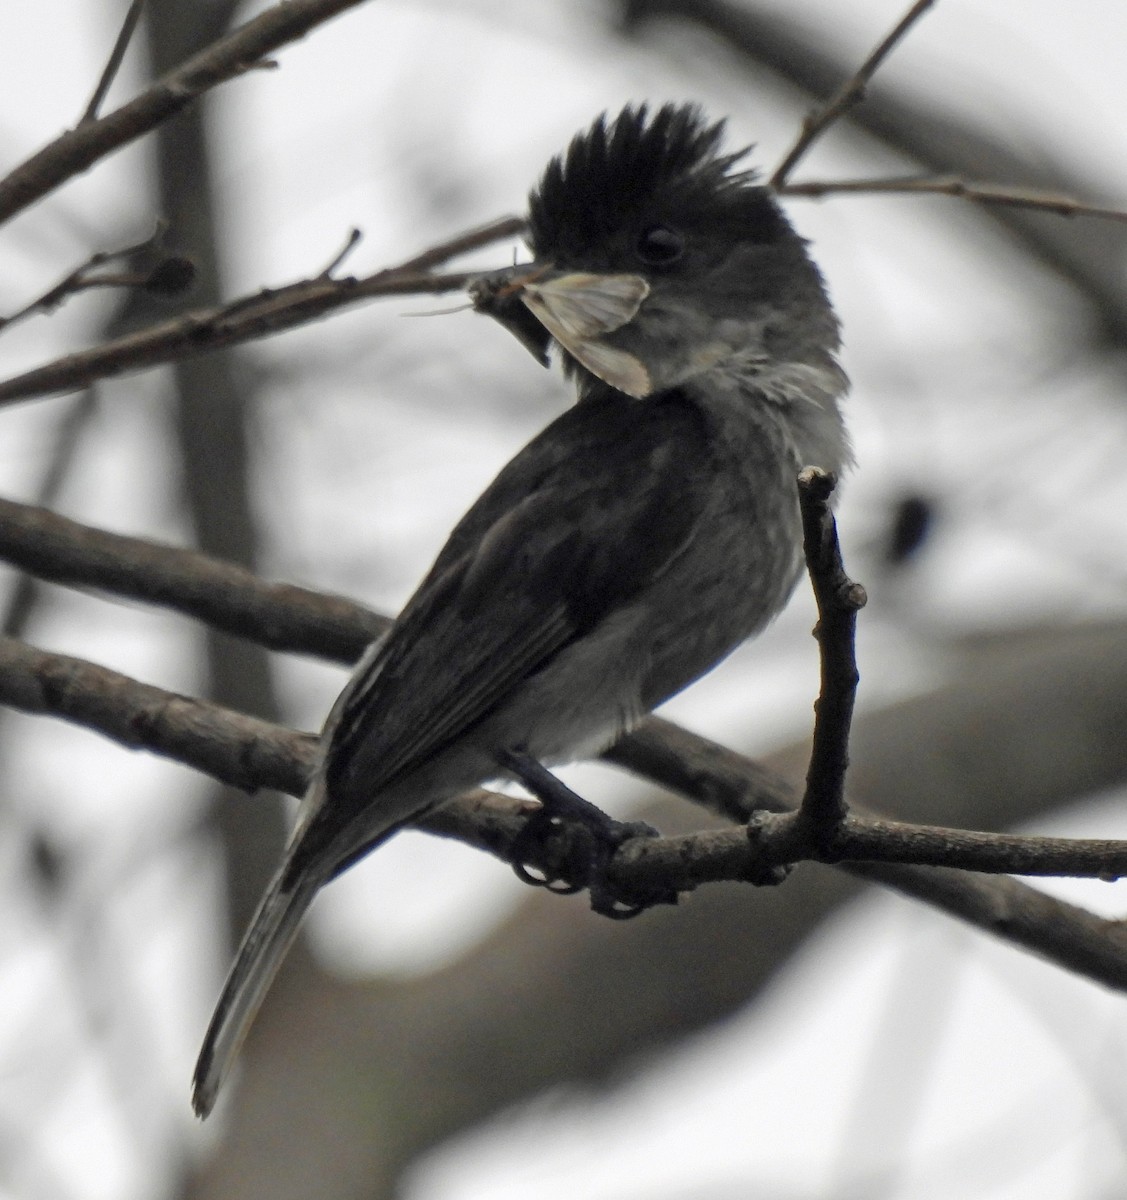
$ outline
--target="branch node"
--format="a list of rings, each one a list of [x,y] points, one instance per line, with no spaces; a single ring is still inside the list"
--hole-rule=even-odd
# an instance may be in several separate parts
[[[836,589],[835,595],[838,605],[842,610],[857,612],[866,606],[868,597],[865,587],[860,583],[853,581],[847,581]]]
[[[792,814],[774,814],[761,811],[753,814],[746,824],[746,834],[751,852],[751,857],[742,879],[758,887],[780,886],[789,876],[793,867],[793,861],[779,861],[780,848],[788,843]],[[777,836],[781,831],[782,837]]]

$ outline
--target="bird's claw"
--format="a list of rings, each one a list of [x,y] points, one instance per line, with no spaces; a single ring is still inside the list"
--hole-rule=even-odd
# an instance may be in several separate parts
[[[592,911],[615,920],[631,919],[657,904],[677,904],[676,890],[661,888],[625,895],[620,887],[611,884],[608,877],[613,859],[622,845],[634,838],[659,836],[658,830],[643,822],[619,822],[599,812],[599,820],[592,822],[587,814],[568,814],[578,819],[568,822],[543,807],[531,815],[511,848],[514,873],[524,882],[562,895],[573,894],[589,888]],[[528,863],[552,861],[556,858],[546,846],[553,837],[567,838],[566,856],[556,869],[560,874],[535,874]]]
[[[550,857],[545,848],[552,838],[564,830],[564,822],[544,804],[531,813],[511,846],[511,862],[514,872],[521,881],[531,886],[543,888],[556,894],[566,895],[579,893],[587,885],[586,880],[554,876],[545,870],[540,874],[534,874],[529,867],[529,861],[544,861]]]
[[[660,832],[648,823],[638,821],[624,822],[611,821],[608,836],[599,845],[606,857],[595,863],[589,884],[592,911],[614,920],[630,919],[659,904],[677,904],[678,896],[677,890],[664,887],[654,887],[636,890],[626,896],[620,887],[613,887],[608,880],[609,868],[620,847],[634,838],[657,838]]]
[[[621,845],[636,837],[658,837],[658,831],[644,822],[618,822],[568,788],[539,763],[520,752],[509,752],[500,760],[541,800],[541,807],[531,814],[510,849],[514,873],[524,882],[560,894],[574,894],[588,887],[593,911],[616,920],[628,919],[659,903],[677,903],[677,892],[662,888],[625,895],[608,881],[611,864]],[[548,849],[553,838],[564,838],[562,855]],[[554,865],[540,866],[530,870],[529,863]]]

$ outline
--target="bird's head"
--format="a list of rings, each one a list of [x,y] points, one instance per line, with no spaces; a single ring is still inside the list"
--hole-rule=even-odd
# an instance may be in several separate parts
[[[833,357],[839,343],[838,325],[818,271],[771,193],[750,171],[736,169],[747,152],[721,153],[724,122],[710,124],[695,105],[667,105],[651,113],[645,105],[627,107],[611,121],[604,115],[549,164],[530,198],[529,242],[536,261],[482,277],[471,289],[477,308],[498,318],[543,362],[552,339],[564,350],[565,364],[589,384],[592,376],[633,397],[648,396],[718,373],[741,377],[773,392],[789,369],[841,376]]]

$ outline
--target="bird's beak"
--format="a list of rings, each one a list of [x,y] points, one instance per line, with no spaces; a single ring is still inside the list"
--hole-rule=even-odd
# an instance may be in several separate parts
[[[550,264],[530,264],[480,277],[469,286],[475,308],[499,319],[541,362],[545,361],[549,335],[590,372],[617,389],[640,399],[654,391],[650,375],[641,360],[601,339],[630,323],[651,290],[646,280],[639,275],[560,272]]]

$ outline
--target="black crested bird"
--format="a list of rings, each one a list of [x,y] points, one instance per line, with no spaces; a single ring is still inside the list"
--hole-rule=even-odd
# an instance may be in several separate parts
[[[473,289],[476,304],[511,329],[543,361],[553,340],[578,382],[579,401],[518,453],[464,516],[387,636],[370,648],[328,716],[316,769],[285,857],[238,952],[202,1047],[194,1078],[194,1109],[205,1116],[306,910],[320,887],[395,832],[476,784],[516,776],[550,806],[566,791],[543,767],[600,752],[660,703],[703,674],[779,613],[801,572],[801,536],[795,475],[808,464],[838,473],[850,458],[838,402],[848,383],[836,360],[838,325],[816,268],[768,189],[719,149],[724,123],[708,124],[696,106],[627,107],[613,120],[602,117],[550,163],[530,200],[530,242],[536,262],[483,277]]]

